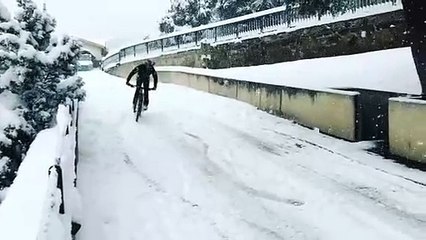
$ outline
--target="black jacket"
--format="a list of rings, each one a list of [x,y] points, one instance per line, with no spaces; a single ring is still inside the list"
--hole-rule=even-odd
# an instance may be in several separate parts
[[[143,83],[145,87],[149,85],[150,75],[152,75],[154,80],[154,88],[156,88],[158,83],[158,75],[153,66],[147,63],[144,63],[139,65],[132,70],[127,78],[126,84],[127,82],[128,84],[130,80],[137,72],[137,82],[136,86],[140,88]]]

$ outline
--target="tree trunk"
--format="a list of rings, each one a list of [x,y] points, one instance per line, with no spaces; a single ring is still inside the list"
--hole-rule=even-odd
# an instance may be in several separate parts
[[[422,88],[422,96],[426,98],[426,0],[402,0],[406,19],[408,27],[409,33],[409,39],[411,46],[412,53],[421,84]]]

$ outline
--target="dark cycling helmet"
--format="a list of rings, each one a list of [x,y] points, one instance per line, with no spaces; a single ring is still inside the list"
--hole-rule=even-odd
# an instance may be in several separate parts
[[[150,59],[147,59],[146,62],[148,65],[153,66],[155,65],[155,62]]]

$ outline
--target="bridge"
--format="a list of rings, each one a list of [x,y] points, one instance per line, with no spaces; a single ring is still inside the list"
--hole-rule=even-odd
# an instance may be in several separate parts
[[[95,67],[101,66],[100,65],[100,64],[104,56],[105,57],[107,54],[107,50],[105,46],[98,43],[93,42],[85,39],[79,38],[78,39],[82,45],[81,52],[84,53],[88,53],[93,56],[92,59],[93,62]]]

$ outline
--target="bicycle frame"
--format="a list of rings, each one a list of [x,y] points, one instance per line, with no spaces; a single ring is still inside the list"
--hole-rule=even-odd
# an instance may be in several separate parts
[[[139,118],[140,118],[142,113],[144,110],[143,106],[144,96],[144,88],[140,87],[141,88],[138,88],[134,91],[138,91],[140,92],[136,95],[137,97],[137,99],[134,99],[133,107],[135,112],[136,112],[136,122],[138,122]],[[154,88],[148,88],[148,91],[155,90]],[[127,84],[133,87],[135,87],[129,84]]]

